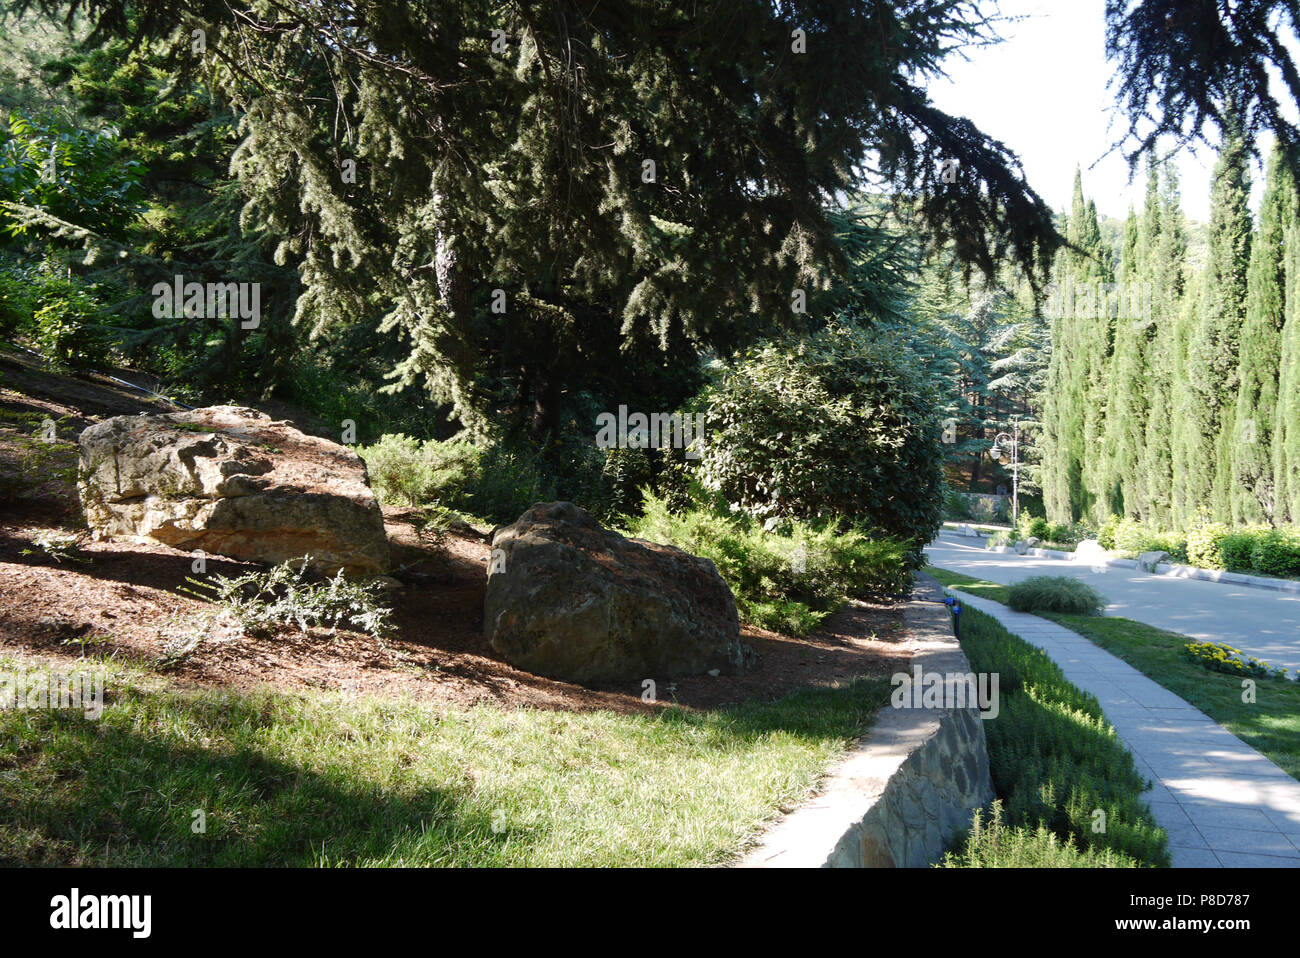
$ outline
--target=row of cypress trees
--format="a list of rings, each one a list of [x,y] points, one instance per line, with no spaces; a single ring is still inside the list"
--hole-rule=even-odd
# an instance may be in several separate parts
[[[1184,528],[1203,517],[1236,524],[1300,522],[1300,204],[1290,166],[1278,149],[1269,157],[1258,223],[1250,213],[1250,152],[1243,138],[1232,133],[1224,139],[1213,174],[1211,207],[1203,258],[1189,255],[1189,228],[1180,207],[1177,177],[1170,164],[1150,164],[1142,211],[1129,210],[1117,258],[1102,235],[1095,204],[1084,197],[1079,174],[1064,231],[1073,248],[1061,251],[1054,265],[1054,299],[1051,323],[1052,354],[1041,402],[1040,479],[1048,515],[1054,521],[1102,522],[1109,515],[1129,516],[1161,527]]]

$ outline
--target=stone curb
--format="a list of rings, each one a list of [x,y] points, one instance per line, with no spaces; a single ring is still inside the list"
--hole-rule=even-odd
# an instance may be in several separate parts
[[[1035,548],[1029,548],[1023,553],[1018,553],[1012,546],[989,546],[986,551],[997,553],[1021,555],[1032,557],[1047,558],[1070,561],[1073,554],[1061,551]]]
[[[1292,593],[1300,593],[1300,581],[1283,579],[1278,579],[1224,571],[1205,569],[1168,563],[1161,563],[1156,566],[1155,574],[1165,575],[1178,578],[1190,578],[1223,583],[1244,585],[1248,586]]]
[[[1153,574],[1174,577],[1248,586],[1292,593],[1300,593],[1300,581],[1295,580],[1277,579],[1221,570],[1213,570],[1162,562],[1157,565]],[[1073,554],[1055,550],[1029,549],[1023,555],[1034,557],[1073,561]],[[1093,561],[1089,564],[1125,568],[1138,568],[1137,559],[1105,559]],[[994,546],[986,551],[1007,554],[1019,554],[1010,546]]]
[[[959,831],[970,826],[974,810],[988,805],[993,798],[985,736],[978,708],[894,708],[886,704],[866,736],[850,755],[833,767],[814,797],[771,826],[737,867],[926,867],[940,859]],[[915,591],[904,612],[908,636],[918,647],[909,665],[926,673],[970,673],[970,665],[953,634],[941,587],[935,579],[918,572]]]

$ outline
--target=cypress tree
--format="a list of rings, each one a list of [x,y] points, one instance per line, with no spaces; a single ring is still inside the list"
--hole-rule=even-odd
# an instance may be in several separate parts
[[[1249,192],[1248,151],[1240,133],[1230,132],[1225,136],[1213,174],[1207,257],[1202,290],[1203,300],[1190,348],[1186,372],[1194,388],[1195,402],[1189,410],[1195,421],[1194,442],[1188,477],[1188,488],[1192,501],[1208,503],[1215,518],[1224,521],[1230,519],[1229,496],[1234,425],[1237,392],[1238,346],[1244,315],[1246,283],[1252,226],[1248,203]]]
[[[1125,221],[1123,245],[1121,253],[1120,270],[1119,278],[1122,283],[1138,279],[1138,264],[1137,260],[1140,237],[1140,222],[1131,203]]]
[[[1297,198],[1294,181],[1280,149],[1275,149],[1269,160],[1257,234],[1251,248],[1246,297],[1246,317],[1240,340],[1235,430],[1229,445],[1231,464],[1230,508],[1234,523],[1272,522],[1276,511],[1276,485],[1273,472],[1273,436],[1278,408],[1278,385],[1287,282],[1285,258],[1285,237],[1296,221]]]
[[[1204,461],[1198,458],[1200,451],[1201,428],[1196,412],[1200,401],[1190,375],[1191,349],[1203,303],[1204,276],[1200,275],[1188,285],[1187,293],[1173,325],[1172,347],[1169,355],[1171,390],[1171,470],[1170,505],[1173,525],[1180,528],[1188,526],[1205,500],[1208,487]]]
[[[1101,285],[1111,281],[1109,258],[1105,257],[1095,205],[1084,198],[1080,171],[1076,169],[1070,215],[1064,219],[1063,233],[1072,247],[1059,255],[1054,273],[1058,311],[1052,321],[1052,353],[1043,400],[1043,492],[1049,515],[1056,521],[1074,521],[1093,513],[1103,475],[1102,446],[1107,365],[1110,346],[1110,321],[1103,306],[1105,289]]]
[[[1054,522],[1070,522],[1077,518],[1073,505],[1079,474],[1077,438],[1070,419],[1073,411],[1070,375],[1077,349],[1072,305],[1070,301],[1070,274],[1067,263],[1067,253],[1057,256],[1053,269],[1052,298],[1049,305],[1050,354],[1046,379],[1040,401],[1042,426],[1038,444],[1041,457],[1040,481],[1047,515]],[[1063,235],[1069,232],[1069,217],[1062,217],[1059,228]]]
[[[1105,488],[1107,475],[1104,437],[1110,380],[1111,358],[1114,342],[1114,320],[1110,294],[1114,279],[1113,260],[1102,239],[1095,202],[1089,198],[1085,206],[1079,241],[1089,255],[1084,264],[1083,277],[1089,288],[1089,310],[1079,325],[1081,355],[1084,360],[1082,395],[1084,404],[1083,431],[1084,453],[1083,483],[1085,488],[1085,502],[1081,504],[1081,513],[1099,519],[1104,516]]]
[[[1293,223],[1287,230],[1284,238],[1286,286],[1285,305],[1285,323],[1281,336],[1278,398],[1273,431],[1273,471],[1276,487],[1275,522],[1300,523],[1300,223]]]
[[[1114,342],[1105,423],[1106,466],[1100,503],[1102,513],[1138,516],[1145,512],[1145,486],[1140,480],[1140,463],[1146,436],[1148,397],[1145,391],[1148,377],[1146,350],[1149,334],[1145,317],[1133,314],[1128,293],[1149,274],[1160,234],[1161,209],[1157,169],[1152,163],[1149,168],[1146,196],[1141,220],[1126,222],[1124,255],[1120,275],[1125,278],[1118,291],[1113,329]]]
[[[1047,307],[1049,312],[1050,352],[1046,379],[1040,400],[1042,427],[1038,442],[1041,459],[1040,479],[1047,516],[1054,521],[1066,522],[1074,520],[1072,487],[1074,468],[1077,464],[1077,451],[1068,417],[1071,411],[1069,374],[1075,349],[1073,313],[1070,302],[1068,254],[1062,253],[1054,261],[1052,277],[1052,295]],[[1062,215],[1058,228],[1064,236],[1069,232],[1069,218]]]
[[[1162,525],[1168,523],[1172,507],[1173,438],[1169,419],[1174,406],[1174,363],[1180,303],[1183,295],[1187,244],[1186,226],[1180,205],[1179,184],[1175,168],[1168,161],[1162,168],[1163,181],[1160,193],[1160,230],[1151,256],[1131,293],[1144,305],[1149,301],[1150,315],[1134,318],[1142,323],[1146,382],[1133,384],[1138,391],[1145,390],[1149,397],[1144,440],[1140,454],[1138,486],[1141,506],[1139,517]]]

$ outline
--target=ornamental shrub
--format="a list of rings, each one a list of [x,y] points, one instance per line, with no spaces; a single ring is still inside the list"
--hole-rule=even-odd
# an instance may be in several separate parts
[[[706,486],[721,493],[728,504],[758,519],[795,518],[807,521],[845,518],[875,532],[910,542],[914,561],[939,528],[943,494],[939,388],[912,353],[904,336],[888,329],[869,331],[853,326],[833,325],[803,340],[770,344],[747,353],[706,394],[710,414],[700,473]]]

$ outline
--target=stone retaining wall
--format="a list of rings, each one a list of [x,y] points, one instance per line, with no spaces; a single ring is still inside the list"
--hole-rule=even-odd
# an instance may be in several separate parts
[[[739,865],[743,867],[925,867],[940,859],[959,830],[969,826],[973,811],[993,801],[985,736],[978,708],[894,708],[887,704],[860,745],[831,771],[817,796],[776,823]],[[926,673],[967,674],[971,667],[953,635],[941,588],[930,576],[918,575],[916,590],[904,613],[909,640],[917,647],[912,662]]]

